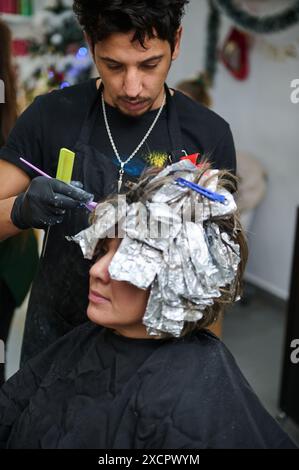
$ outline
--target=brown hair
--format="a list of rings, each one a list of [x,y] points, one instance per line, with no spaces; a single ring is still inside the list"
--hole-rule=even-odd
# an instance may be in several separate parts
[[[184,80],[180,82],[176,85],[176,88],[197,102],[207,107],[212,107],[212,100],[211,96],[209,92],[210,83],[208,79],[205,74],[201,74],[198,78],[194,79]]]
[[[239,215],[237,212],[233,214],[226,216],[211,217],[208,222],[212,222],[218,225],[220,232],[228,233],[234,243],[238,244],[240,248],[240,257],[241,261],[238,267],[238,271],[235,279],[231,284],[221,289],[221,296],[213,299],[214,301],[213,305],[206,308],[202,319],[197,322],[186,322],[181,337],[193,331],[209,327],[222,316],[224,308],[237,300],[242,295],[242,286],[243,276],[248,256],[248,249],[245,235],[240,222]],[[174,176],[172,175],[153,181],[153,177],[157,175],[162,169],[152,168],[144,172],[140,179],[126,195],[128,203],[140,202],[144,204],[163,186],[168,183],[173,182]],[[219,170],[217,190],[218,191],[224,188],[233,192],[237,178],[229,172],[225,170]],[[210,169],[210,164],[205,160],[197,172],[194,182],[198,183],[206,171]],[[116,207],[118,202],[118,196],[114,195],[104,200]],[[104,240],[99,241],[96,251],[100,253]],[[213,175],[206,179],[202,186],[208,186]],[[163,334],[159,337],[170,337],[170,334]],[[191,214],[192,220],[195,220],[195,213]],[[95,221],[96,216],[94,214],[92,222]]]
[[[0,57],[0,79],[3,80],[5,88],[5,103],[0,105],[0,146],[4,144],[11,130],[15,123],[17,116],[16,86],[15,71],[14,73],[11,57],[11,50],[12,40],[11,33],[7,25],[0,19],[0,42],[1,46]]]

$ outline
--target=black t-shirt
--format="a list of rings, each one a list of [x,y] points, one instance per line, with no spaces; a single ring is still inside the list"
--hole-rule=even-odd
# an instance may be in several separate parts
[[[188,449],[246,448],[257,449],[278,448],[291,449],[296,447],[271,416],[265,410],[245,379],[230,353],[221,341],[205,330],[183,338],[170,340],[134,339],[117,336],[110,330],[102,330],[96,325],[89,323],[74,330],[30,362],[0,389],[0,448],[29,449],[43,448],[48,449]]]
[[[88,110],[97,93],[96,80],[92,79],[82,84],[57,91],[37,98],[33,103],[20,117],[11,133],[5,146],[0,149],[0,159],[6,160],[20,167],[32,178],[38,176],[35,172],[22,164],[19,159],[23,157],[55,178],[59,153],[62,147],[74,149]],[[181,130],[184,149],[188,154],[197,153],[205,154],[211,161],[215,168],[225,168],[235,172],[236,165],[234,144],[229,126],[222,118],[212,111],[196,103],[178,91],[175,91],[173,98],[178,115]],[[137,119],[125,116],[107,104],[107,115],[113,138],[122,160],[126,160],[130,156],[141,141],[155,118],[157,111],[151,111]],[[167,120],[166,108],[160,118],[145,144],[137,155],[125,168],[127,176],[139,176],[146,165],[158,161],[149,159],[149,154],[177,150],[171,148]],[[90,144],[109,157],[118,165],[117,161],[105,128],[101,103],[99,99],[98,106],[98,115],[91,136]]]

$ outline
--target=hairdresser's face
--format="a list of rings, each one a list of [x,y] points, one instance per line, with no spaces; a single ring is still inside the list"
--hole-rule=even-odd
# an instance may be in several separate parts
[[[142,323],[142,319],[145,311],[149,296],[149,291],[145,291],[138,288],[127,282],[116,281],[111,279],[108,269],[112,259],[116,252],[120,244],[120,239],[110,239],[105,242],[101,255],[90,270],[90,285],[89,304],[87,314],[90,320],[97,324],[113,329],[123,336],[134,338],[147,338],[146,328]]]
[[[177,32],[175,48],[172,54],[171,47],[168,41],[163,40],[156,38],[145,40],[145,48],[142,47],[138,41],[132,43],[133,33],[115,33],[111,35],[106,39],[97,43],[92,50],[95,63],[104,85],[104,97],[106,102],[112,106],[118,108],[122,113],[133,117],[137,117],[150,110],[157,109],[162,105],[164,94],[164,86],[172,61],[176,59],[179,53],[181,34],[181,27]]]

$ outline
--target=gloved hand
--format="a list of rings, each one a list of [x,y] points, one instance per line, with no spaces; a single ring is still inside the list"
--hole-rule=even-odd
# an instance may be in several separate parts
[[[26,192],[19,195],[14,204],[11,213],[11,219],[14,225],[20,229],[36,228],[40,229],[44,229],[49,226],[61,223],[67,209],[72,209],[82,207],[87,203],[93,200],[93,196],[78,187],[66,184],[56,179],[50,179],[42,176],[34,179],[31,183]]]

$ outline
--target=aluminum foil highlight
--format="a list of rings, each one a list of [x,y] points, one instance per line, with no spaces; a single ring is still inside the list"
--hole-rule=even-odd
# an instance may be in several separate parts
[[[190,161],[185,160],[165,168],[153,179],[156,181],[166,176],[171,179],[160,188],[146,204],[136,203],[128,205],[123,196],[117,209],[104,203],[97,206],[95,213],[95,223],[90,227],[71,239],[80,244],[85,257],[91,259],[99,238],[111,237],[116,222],[124,237],[109,267],[111,279],[128,282],[142,289],[151,289],[150,295],[143,321],[150,335],[168,333],[179,338],[186,322],[196,322],[202,318],[207,307],[213,305],[214,299],[221,296],[221,288],[232,284],[236,276],[240,259],[240,247],[233,241],[228,233],[221,233],[218,226],[212,219],[231,215],[237,210],[233,195],[224,188],[218,192],[226,197],[226,204],[210,201],[189,190],[176,184],[175,180],[179,177],[194,181],[198,169]],[[212,191],[216,191],[218,182],[218,170],[211,170],[204,174],[198,184],[204,185]],[[206,185],[208,177],[210,182]]]

